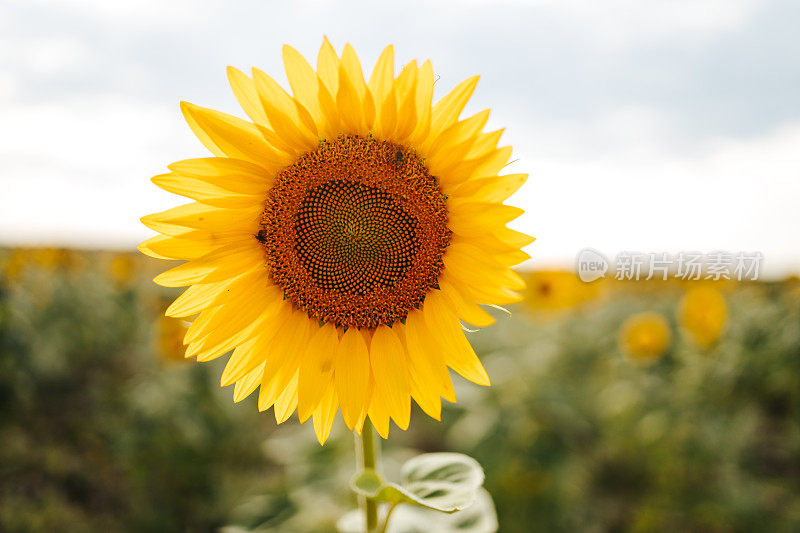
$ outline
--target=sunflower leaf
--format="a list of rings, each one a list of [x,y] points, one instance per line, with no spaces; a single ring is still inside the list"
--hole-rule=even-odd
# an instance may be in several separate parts
[[[484,473],[479,463],[466,455],[454,453],[431,453],[418,456],[408,461],[402,468],[403,478],[402,485],[383,481],[373,470],[367,470],[356,475],[351,482],[352,489],[359,494],[379,502],[394,503],[405,503],[446,513],[454,513],[474,503],[478,489],[483,485]]]
[[[400,506],[392,513],[385,533],[427,533],[431,531],[438,533],[495,533],[498,529],[497,517],[492,499],[487,491],[482,488],[477,491],[476,501],[463,510],[449,514],[438,512],[420,506]],[[363,512],[357,509],[346,513],[337,523],[337,530],[341,533],[365,533],[365,524]],[[379,509],[379,523],[384,522],[390,504],[383,504]]]

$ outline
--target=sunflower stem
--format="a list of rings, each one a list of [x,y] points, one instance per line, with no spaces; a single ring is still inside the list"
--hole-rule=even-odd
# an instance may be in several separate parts
[[[363,426],[360,439],[356,435],[356,443],[357,455],[360,455],[362,470],[368,470],[377,471],[378,454],[374,437],[372,422],[366,417]],[[366,533],[372,533],[376,531],[378,526],[377,503],[374,499],[364,497],[362,500],[362,507],[364,512],[366,528]],[[360,451],[359,448],[359,439],[360,441]]]

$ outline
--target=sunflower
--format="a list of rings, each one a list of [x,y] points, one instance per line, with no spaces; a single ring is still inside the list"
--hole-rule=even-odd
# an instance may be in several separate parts
[[[115,285],[120,289],[124,289],[130,287],[134,282],[136,275],[137,266],[134,255],[126,252],[115,253],[108,259],[107,268],[107,273]]]
[[[584,303],[594,297],[598,291],[598,284],[582,282],[575,273],[559,270],[539,270],[530,273],[526,280],[527,288],[525,292],[525,301],[528,307],[536,311],[549,312],[558,312],[572,309]]]
[[[163,361],[171,362],[176,361],[185,361],[182,341],[188,328],[183,320],[166,316],[161,316],[155,325],[156,327],[158,351]]]
[[[626,320],[620,329],[619,342],[622,349],[631,359],[641,363],[649,363],[654,361],[664,354],[671,342],[671,333],[669,324],[662,314],[651,312],[644,312],[634,315]]]
[[[689,290],[682,299],[679,312],[680,322],[688,336],[702,348],[707,348],[714,344],[721,335],[727,320],[727,308],[724,297],[720,291],[712,286],[700,286]]]
[[[167,166],[172,172],[152,178],[157,186],[196,201],[142,218],[143,224],[161,234],[142,243],[139,250],[154,257],[187,261],[157,276],[154,282],[167,287],[190,286],[166,311],[173,318],[197,315],[185,335],[186,355],[207,362],[233,350],[221,378],[222,387],[234,384],[234,401],[240,401],[259,388],[258,410],[273,409],[279,424],[297,410],[301,423],[311,417],[319,440],[324,444],[339,407],[347,427],[360,433],[367,416],[385,439],[391,419],[404,430],[409,424],[411,398],[431,417],[440,419],[441,400],[456,401],[447,367],[479,385],[490,385],[488,376],[463,333],[461,322],[483,328],[494,320],[479,304],[504,305],[519,301],[523,280],[509,268],[529,258],[521,249],[534,239],[505,226],[523,211],[502,203],[526,181],[527,174],[497,175],[508,163],[511,147],[497,147],[502,131],[483,132],[489,110],[460,119],[479,78],[469,78],[432,105],[434,73],[430,62],[409,61],[396,77],[392,45],[384,50],[367,82],[354,49],[348,44],[339,57],[326,38],[318,55],[316,72],[296,50],[286,45],[282,52],[291,95],[263,71],[253,68],[252,77],[229,67],[229,84],[250,121],[183,102],[181,108],[190,128],[215,157],[185,160]]]

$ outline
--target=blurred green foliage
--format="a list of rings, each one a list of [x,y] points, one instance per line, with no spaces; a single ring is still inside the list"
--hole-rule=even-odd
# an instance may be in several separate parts
[[[387,477],[397,479],[399,464],[420,451],[458,451],[475,457],[484,466],[503,532],[554,531],[800,531],[800,289],[797,282],[730,284],[723,287],[729,319],[721,339],[705,350],[684,337],[676,313],[687,286],[667,282],[611,284],[571,311],[513,309],[513,319],[499,314],[497,325],[469,335],[493,380],[492,388],[477,387],[454,375],[459,402],[446,405],[441,424],[414,410],[409,432],[393,429],[383,454]],[[320,448],[309,424],[299,426],[295,419],[277,428],[272,413],[258,413],[252,398],[234,406],[231,390],[217,386],[224,359],[205,364],[176,360],[164,338],[162,308],[176,293],[159,289],[149,281],[162,266],[134,255],[88,252],[31,253],[0,249],[0,530],[5,531],[309,531],[333,531],[337,518],[357,504],[346,483],[355,470],[352,437],[337,419],[331,440]],[[672,325],[672,342],[666,353],[652,365],[628,360],[617,345],[620,325],[632,314],[644,311],[660,312]]]

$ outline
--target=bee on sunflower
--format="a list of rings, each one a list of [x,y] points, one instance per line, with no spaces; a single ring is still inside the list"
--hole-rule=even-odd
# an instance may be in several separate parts
[[[524,211],[502,203],[525,182],[527,174],[499,174],[509,161],[512,147],[497,145],[503,130],[483,132],[490,111],[460,118],[479,78],[469,78],[433,104],[434,73],[430,61],[409,63],[395,76],[393,46],[386,47],[366,82],[355,50],[347,44],[340,57],[326,38],[317,57],[316,71],[295,49],[284,45],[283,58],[291,94],[263,71],[254,68],[251,76],[231,67],[227,74],[234,93],[250,121],[184,102],[180,105],[189,127],[214,156],[168,164],[170,172],[153,178],[155,185],[195,201],[140,219],[159,234],[138,246],[148,256],[186,261],[154,278],[156,283],[169,287],[190,286],[165,312],[171,317],[195,317],[185,336],[186,356],[208,362],[232,351],[220,381],[223,386],[233,385],[237,403],[258,389],[258,410],[273,408],[279,424],[297,410],[301,423],[311,417],[319,442],[325,443],[339,408],[347,427],[360,433],[367,421],[386,439],[391,419],[402,429],[408,428],[411,398],[431,417],[440,419],[441,399],[456,401],[447,367],[479,385],[489,385],[489,376],[462,332],[462,323],[483,328],[495,321],[479,304],[504,306],[518,301],[525,283],[511,268],[530,257],[520,249],[534,240],[505,226]]]

